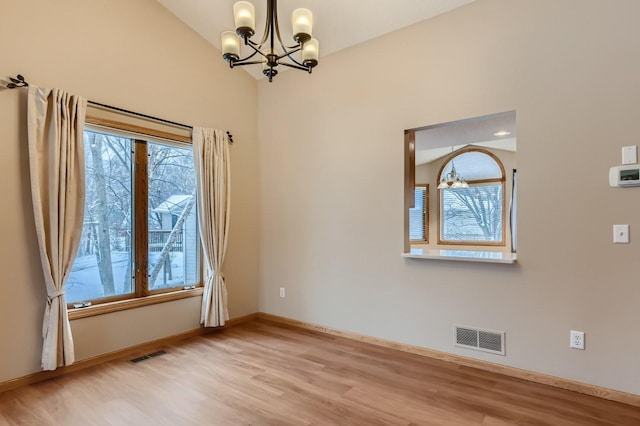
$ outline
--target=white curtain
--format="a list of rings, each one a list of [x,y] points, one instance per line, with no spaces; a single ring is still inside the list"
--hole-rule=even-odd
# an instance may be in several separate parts
[[[57,89],[47,89],[30,86],[28,96],[28,138],[31,186],[36,230],[47,295],[47,300],[43,323],[42,370],[54,370],[60,366],[73,364],[74,360],[74,346],[67,312],[64,287],[78,249],[83,223],[85,193],[83,131],[86,112],[86,100]]]
[[[197,186],[198,222],[205,263],[204,289],[201,313],[201,323],[208,327],[222,326],[229,319],[227,303],[227,291],[222,269],[228,241],[230,210],[230,172],[229,145],[228,137],[223,131],[197,127],[193,128],[193,147]]]

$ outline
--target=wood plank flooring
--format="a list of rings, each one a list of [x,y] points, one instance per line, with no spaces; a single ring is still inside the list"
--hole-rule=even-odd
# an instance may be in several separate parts
[[[364,343],[260,320],[256,320],[204,336],[193,338],[172,346],[159,347],[169,353],[135,364],[118,360],[43,382],[0,394],[0,425],[341,425],[482,425],[493,426],[516,425],[640,425],[640,408],[601,399]]]

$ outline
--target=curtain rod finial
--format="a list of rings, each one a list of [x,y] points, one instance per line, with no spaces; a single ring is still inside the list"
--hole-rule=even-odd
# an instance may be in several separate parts
[[[3,80],[2,79],[2,83],[6,88],[10,89],[13,89],[21,87],[28,87],[29,85],[28,83],[22,75],[18,74],[15,78],[13,77],[9,77],[9,78],[11,82],[7,82]]]

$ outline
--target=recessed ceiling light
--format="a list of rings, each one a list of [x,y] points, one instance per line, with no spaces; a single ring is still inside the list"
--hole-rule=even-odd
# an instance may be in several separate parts
[[[494,133],[494,136],[500,137],[507,136],[511,134],[511,132],[505,130],[501,130],[501,131]]]

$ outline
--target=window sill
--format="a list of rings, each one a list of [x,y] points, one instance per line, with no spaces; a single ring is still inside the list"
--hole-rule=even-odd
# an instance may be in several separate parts
[[[203,287],[187,290],[181,290],[173,292],[165,293],[138,298],[123,300],[95,305],[83,308],[69,309],[68,314],[69,319],[72,320],[110,313],[120,311],[131,309],[177,300],[193,297],[197,297],[203,295]]]
[[[512,264],[517,261],[517,257],[516,253],[512,253],[488,251],[456,250],[445,250],[412,248],[409,253],[402,253],[402,257],[406,258],[438,260],[459,261],[475,262]]]

